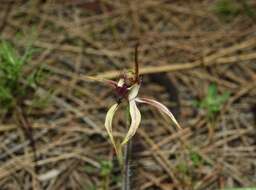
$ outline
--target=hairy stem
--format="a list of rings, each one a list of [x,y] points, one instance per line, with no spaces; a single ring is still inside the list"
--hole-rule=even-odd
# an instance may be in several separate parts
[[[122,180],[122,190],[130,190],[131,188],[131,170],[130,166],[132,153],[132,141],[131,138],[125,146],[124,153],[124,158],[122,178],[123,182]]]
[[[130,139],[126,145],[125,144],[123,157],[122,172],[122,190],[130,190],[131,188],[131,170],[130,166],[132,155],[132,139]],[[126,124],[129,129],[131,121],[130,115],[129,108],[130,107],[127,107],[126,112]]]

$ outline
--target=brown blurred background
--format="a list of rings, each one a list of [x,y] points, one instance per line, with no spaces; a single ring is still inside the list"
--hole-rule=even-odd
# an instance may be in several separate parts
[[[177,118],[183,129],[178,131],[167,118],[161,116],[156,110],[146,106],[139,106],[142,113],[142,123],[133,141],[133,152],[131,166],[132,190],[208,190],[256,186],[256,131],[255,127],[256,113],[256,25],[256,2],[252,0],[135,0],[30,0],[6,1],[0,0],[0,24],[1,40],[7,41],[22,55],[29,44],[36,50],[32,57],[25,66],[22,74],[26,75],[42,65],[47,74],[35,90],[38,96],[48,99],[40,108],[31,106],[34,102],[29,99],[24,103],[28,110],[27,118],[31,124],[37,152],[37,173],[34,169],[33,149],[29,145],[30,140],[26,138],[13,118],[1,116],[0,133],[0,190],[10,190],[44,189],[49,190],[109,190],[120,189],[121,183],[120,172],[112,146],[109,141],[104,125],[106,111],[115,101],[112,90],[103,84],[88,80],[87,76],[95,76],[115,80],[123,70],[134,67],[134,45],[139,41],[139,63],[143,80],[140,95],[154,98],[167,105]],[[115,136],[124,137],[125,131],[122,111],[114,123]]]

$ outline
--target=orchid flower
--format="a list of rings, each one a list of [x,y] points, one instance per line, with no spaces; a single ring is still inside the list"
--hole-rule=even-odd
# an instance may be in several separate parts
[[[150,105],[156,108],[160,112],[166,114],[178,128],[181,128],[173,115],[166,106],[159,102],[155,100],[147,98],[138,97],[139,90],[141,85],[141,80],[139,76],[138,69],[137,59],[135,53],[135,73],[131,72],[126,73],[122,76],[120,78],[118,82],[110,81],[109,82],[111,86],[114,86],[117,97],[117,102],[110,107],[106,115],[105,122],[105,127],[112,143],[117,153],[120,153],[120,147],[124,146],[135,134],[141,122],[141,114],[137,106],[137,103],[142,103]],[[120,104],[124,99],[127,102],[129,107],[130,121],[130,126],[126,135],[118,148],[113,135],[112,126],[112,122],[115,114],[118,109]]]

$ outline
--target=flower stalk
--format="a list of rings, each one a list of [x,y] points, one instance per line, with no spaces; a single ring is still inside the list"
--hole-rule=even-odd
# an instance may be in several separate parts
[[[131,188],[131,171],[130,164],[132,160],[132,139],[125,145],[124,146],[124,158],[122,168],[122,190],[130,190]],[[131,120],[129,114],[129,108],[127,107],[126,117],[126,121],[127,127],[129,127],[131,122]]]
[[[131,140],[125,145],[124,150],[124,162],[122,172],[122,177],[123,175],[122,180],[123,180],[122,183],[122,190],[130,190],[131,188],[131,170],[130,166],[132,154],[132,140]]]

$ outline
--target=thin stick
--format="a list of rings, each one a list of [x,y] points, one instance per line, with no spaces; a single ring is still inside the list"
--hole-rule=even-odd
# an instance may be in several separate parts
[[[37,163],[37,152],[36,145],[33,134],[33,129],[27,118],[25,113],[23,109],[19,106],[16,107],[17,112],[16,110],[17,117],[19,124],[23,131],[27,139],[28,138],[30,142],[30,145],[34,154],[34,165],[35,163],[34,170],[35,174],[38,174],[38,170],[39,170]]]

